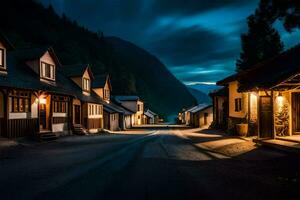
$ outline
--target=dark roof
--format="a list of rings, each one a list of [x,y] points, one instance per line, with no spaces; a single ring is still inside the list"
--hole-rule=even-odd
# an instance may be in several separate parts
[[[15,54],[18,53],[14,51],[12,52],[8,52],[7,57],[7,75],[0,75],[0,85],[6,87],[12,88],[16,88],[32,90],[42,90],[46,91],[53,92],[60,94],[68,95],[72,95],[72,91],[70,91],[64,88],[67,82],[66,78],[61,75],[62,74],[57,73],[56,77],[56,81],[55,84],[50,84],[40,81],[40,77],[32,70],[31,70],[29,66],[27,66],[23,60],[18,59],[17,55]]]
[[[115,99],[118,101],[138,101],[139,99],[139,97],[137,96],[115,96]]]
[[[45,83],[41,81],[39,75],[37,74],[26,65],[23,59],[18,56],[20,52],[18,51],[11,51],[13,52],[8,52],[7,57],[7,75],[0,75],[0,86],[11,88],[15,88],[31,90],[39,90],[46,91],[57,94],[73,96],[85,102],[98,103],[102,103],[102,100],[94,93],[92,91],[90,96],[82,95],[82,89],[78,86],[71,80],[63,75],[61,68],[57,68],[56,79],[55,83],[51,84]]]
[[[216,83],[217,85],[224,86],[228,84],[230,82],[237,80],[238,74],[239,73],[235,73],[221,80]]]
[[[238,91],[242,92],[245,91],[261,89],[269,89],[290,78],[291,77],[300,73],[300,61],[299,57],[300,53],[300,44],[282,53],[281,54],[263,62],[259,63],[255,65],[249,69],[234,74],[222,80],[217,82],[218,85],[225,85],[232,81],[237,80],[239,81],[239,87]]]
[[[107,104],[109,103],[104,103],[104,109],[106,112],[113,113],[118,113],[125,114],[123,109],[122,109],[118,106],[115,104],[111,103]]]
[[[106,75],[100,74],[96,74],[98,75],[94,75],[94,79],[92,83],[92,88],[104,88],[104,87],[106,83],[107,80],[110,88],[111,88],[110,80],[109,75],[105,74]]]
[[[16,49],[14,52],[14,56],[19,59],[17,60],[24,61],[28,61],[35,60],[40,58],[48,51],[49,53],[52,57],[53,58],[56,65],[61,66],[61,64],[52,47],[48,46],[44,46],[42,47],[32,47]]]
[[[5,48],[8,50],[13,50],[14,48],[14,47],[11,43],[6,37],[5,35],[0,32],[0,42],[4,44]]]
[[[208,108],[212,107],[212,105],[204,104],[200,104],[198,105],[193,108],[187,111],[193,113],[197,113],[202,111]]]
[[[274,86],[296,74],[300,73],[300,61],[299,57],[300,53],[300,45],[298,45],[292,48],[273,58],[264,62],[258,64],[254,66],[250,69],[241,73],[238,78],[240,83],[239,91],[245,91],[255,89],[268,89]]]
[[[223,87],[219,89],[209,93],[209,96],[213,97],[214,96],[228,96],[228,87]]]
[[[68,77],[81,77],[84,73],[86,70],[87,68],[90,75],[92,79],[93,78],[94,78],[92,71],[88,64],[75,64],[73,65],[64,65],[63,68],[63,73]]]

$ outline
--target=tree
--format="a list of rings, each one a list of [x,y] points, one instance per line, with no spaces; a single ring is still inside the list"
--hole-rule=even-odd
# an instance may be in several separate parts
[[[288,32],[292,32],[295,28],[300,28],[300,4],[299,0],[261,0],[259,5],[258,12],[260,13],[260,17],[272,24],[278,20],[284,21],[283,22],[283,24],[285,28]]]
[[[242,50],[239,58],[236,63],[237,67],[237,71],[245,70],[262,61],[266,60],[275,56],[282,52],[283,48],[283,44],[281,41],[279,33],[274,29],[270,23],[261,16],[259,11],[257,10],[255,14],[248,17],[248,33],[242,34],[241,36]]]

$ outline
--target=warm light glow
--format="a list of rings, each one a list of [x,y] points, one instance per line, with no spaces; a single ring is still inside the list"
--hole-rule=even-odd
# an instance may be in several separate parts
[[[251,93],[250,96],[250,121],[255,122],[257,121],[257,95],[255,93]]]
[[[283,105],[283,103],[284,97],[282,96],[277,96],[277,104],[280,109]]]
[[[39,104],[44,104],[42,105],[46,104],[46,99],[41,97],[39,99]]]

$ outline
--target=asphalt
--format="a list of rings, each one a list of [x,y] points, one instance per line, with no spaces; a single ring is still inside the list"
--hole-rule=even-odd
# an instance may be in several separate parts
[[[67,137],[51,143],[23,145],[16,145],[0,154],[0,199],[112,199],[135,199],[139,200],[158,199],[250,199],[296,199],[300,197],[299,187],[300,183],[300,159],[297,155],[281,154],[268,149],[258,149],[233,157],[195,145],[191,139],[187,139],[178,134],[179,130],[163,130],[146,131],[142,134],[117,134],[94,136]],[[265,158],[264,154],[272,155]]]

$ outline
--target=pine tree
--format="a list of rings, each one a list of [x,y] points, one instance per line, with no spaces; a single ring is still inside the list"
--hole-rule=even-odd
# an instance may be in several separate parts
[[[272,25],[265,20],[260,17],[258,13],[255,14],[248,17],[248,33],[242,34],[241,38],[242,50],[239,58],[236,63],[237,67],[237,71],[245,70],[260,62],[271,58],[277,55],[282,51],[284,47],[279,34],[272,26]]]

